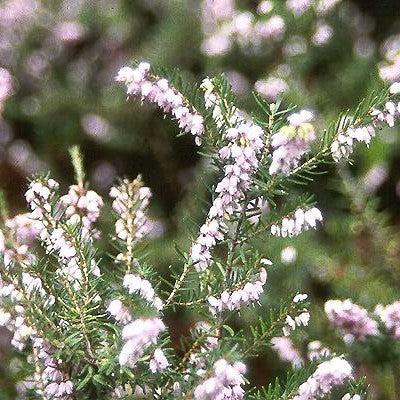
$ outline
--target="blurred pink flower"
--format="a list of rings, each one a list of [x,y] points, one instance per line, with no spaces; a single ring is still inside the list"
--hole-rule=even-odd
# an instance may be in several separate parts
[[[85,29],[83,25],[77,22],[73,21],[64,21],[58,24],[57,24],[54,30],[55,38],[60,41],[65,42],[73,42],[77,41],[83,37],[85,33]]]
[[[0,104],[4,102],[8,97],[12,95],[14,86],[13,78],[9,71],[7,69],[3,68],[0,67]]]

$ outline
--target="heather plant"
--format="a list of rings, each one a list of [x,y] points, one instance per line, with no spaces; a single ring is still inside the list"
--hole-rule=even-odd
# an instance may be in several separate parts
[[[309,343],[310,361],[306,361],[292,344],[292,339],[301,332],[306,335],[311,315],[307,293],[285,290],[280,292],[277,306],[265,302],[265,293],[277,269],[266,249],[262,254],[254,244],[257,239],[283,240],[320,227],[324,219],[312,196],[307,193],[307,184],[331,163],[345,163],[357,142],[368,144],[384,125],[393,126],[399,114],[399,84],[379,87],[366,98],[330,123],[318,119],[311,111],[282,106],[281,102],[268,103],[255,93],[251,111],[239,109],[229,84],[223,75],[204,79],[200,85],[188,81],[178,72],[170,73],[143,62],[120,70],[115,80],[126,86],[128,98],[155,106],[175,121],[183,134],[190,134],[206,160],[203,179],[209,182],[209,200],[204,208],[202,225],[186,227],[191,244],[186,249],[176,245],[176,258],[165,277],[149,263],[151,247],[145,245],[153,227],[148,212],[152,192],[139,177],[122,179],[111,188],[109,201],[90,189],[85,176],[82,157],[76,147],[70,151],[77,181],[65,193],[50,175],[33,177],[25,194],[30,213],[11,217],[3,200],[2,209],[1,324],[13,333],[11,342],[17,351],[8,368],[16,380],[17,398],[69,399],[149,398],[218,399],[317,399],[327,397],[357,400],[365,394],[362,382],[344,347],[335,352],[314,341]],[[377,306],[377,318],[370,317],[367,311],[349,301],[332,300],[326,304],[327,317],[335,328],[357,340],[378,335],[380,323],[388,336],[398,336],[397,303]],[[255,387],[249,374],[255,359],[271,347],[296,368],[288,370],[287,379],[279,379],[263,387]],[[175,335],[172,321],[190,312],[192,322],[185,332]],[[99,223],[100,216],[113,220],[114,232],[110,239]],[[239,325],[242,317],[252,320],[248,325]],[[270,310],[262,313],[261,302]]]

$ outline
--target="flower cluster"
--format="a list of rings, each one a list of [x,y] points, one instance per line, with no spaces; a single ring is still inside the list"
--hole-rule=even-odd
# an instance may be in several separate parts
[[[37,236],[40,232],[40,224],[31,217],[30,213],[25,213],[23,214],[19,214],[12,218],[5,221],[5,226],[12,231],[16,241],[20,245],[31,246],[37,238]]]
[[[235,110],[232,114],[236,122],[236,125],[227,129],[224,134],[224,138],[227,143],[219,152],[219,156],[224,164],[224,176],[215,189],[217,196],[214,200],[210,209],[205,223],[200,229],[200,235],[192,246],[191,253],[191,257],[196,269],[202,271],[209,267],[212,261],[211,251],[217,241],[223,239],[226,228],[226,221],[233,213],[241,210],[241,201],[244,199],[246,191],[250,187],[252,176],[257,170],[259,164],[258,157],[262,150],[264,145],[263,140],[264,133],[262,129],[251,121],[241,120],[238,114]],[[218,95],[215,95],[214,109],[220,109]],[[207,86],[206,91],[206,99],[209,99],[213,89]],[[208,84],[212,85],[211,80]]]
[[[25,196],[28,203],[32,211],[31,215],[37,222],[40,229],[40,237],[46,246],[46,250],[48,253],[55,251],[65,266],[65,270],[68,276],[79,281],[82,277],[81,273],[78,267],[78,261],[76,255],[76,251],[71,241],[66,236],[66,232],[61,228],[57,226],[57,223],[52,214],[53,208],[52,202],[56,195],[59,184],[51,179],[46,180],[36,180],[31,182]]]
[[[183,95],[171,86],[169,82],[165,79],[154,76],[151,72],[150,64],[142,61],[136,68],[124,67],[119,71],[116,80],[127,85],[127,94],[130,96],[136,96],[145,101],[158,105],[165,113],[171,113],[178,122],[179,127],[185,132],[190,132],[195,138],[196,144],[201,145],[201,137],[204,131],[204,123],[203,118],[186,100]]]
[[[68,223],[76,225],[77,224],[81,224],[83,228],[87,230],[90,229],[99,217],[100,211],[104,204],[102,199],[95,191],[87,189],[78,185],[72,185],[69,189],[68,193],[60,198],[60,203],[65,209],[65,214]]]
[[[209,267],[212,262],[212,258],[211,251],[214,246],[218,240],[222,240],[224,236],[222,229],[226,229],[222,223],[217,219],[211,219],[201,226],[200,231],[200,235],[193,244],[191,248],[191,258],[194,264],[197,271],[203,271]]]
[[[297,315],[287,315],[285,320],[285,324],[282,330],[285,337],[289,336],[292,330],[293,332],[297,327],[304,326],[308,326],[309,321],[310,319],[310,315],[309,311],[304,307]],[[293,299],[293,303],[297,305],[302,303],[307,300],[308,296],[307,294],[297,294]]]
[[[0,326],[3,326],[13,333],[11,345],[20,351],[24,350],[29,340],[37,333],[28,320],[26,316],[26,302],[31,300],[31,294],[38,294],[43,301],[46,308],[54,304],[55,300],[53,296],[48,296],[42,287],[42,283],[41,279],[32,277],[29,273],[22,272],[22,288],[18,287],[17,282],[7,284],[0,278],[0,301],[4,304],[5,308],[0,308]]]
[[[372,109],[371,115],[377,119],[373,121],[376,127],[380,124],[386,124],[390,127],[393,127],[397,118],[399,117],[400,113],[400,102],[396,104],[396,103],[392,101],[386,102],[383,110]],[[396,95],[400,93],[400,82],[395,82],[390,88],[391,93]]]
[[[332,142],[331,147],[331,152],[333,158],[336,162],[343,158],[347,158],[353,151],[354,144],[358,142],[365,142],[368,146],[372,139],[375,135],[375,128],[371,125],[360,127],[347,129],[345,132],[341,132],[336,139]]]
[[[383,323],[386,328],[395,338],[400,339],[400,302],[398,301],[386,306],[378,305],[375,310],[375,314],[377,314]]]
[[[283,127],[271,137],[271,146],[273,150],[272,157],[272,161],[269,170],[270,174],[272,175],[280,172],[286,175],[290,173],[291,168],[298,166],[301,158],[309,148],[310,144],[314,141],[316,137],[314,128],[310,123],[313,119],[313,115],[310,111],[302,110],[300,112],[290,115],[288,118],[289,125]]]
[[[116,258],[116,262],[123,263],[129,271],[133,265],[138,265],[138,261],[133,256],[133,248],[149,231],[149,221],[146,216],[145,212],[150,202],[151,192],[149,188],[143,185],[140,177],[132,181],[124,179],[119,186],[111,188],[110,195],[114,200],[112,205],[113,209],[119,217],[115,224],[116,235],[123,247],[122,251]],[[160,298],[156,296],[153,288],[150,282],[138,275],[128,273],[124,275],[123,285],[130,294],[138,294],[159,311],[162,307],[162,302]],[[125,324],[131,320],[132,318],[128,310],[120,300],[113,300],[109,305],[108,310],[113,317],[120,323]]]
[[[117,261],[121,261],[128,257],[132,256],[128,254],[131,248],[147,234],[149,230],[149,222],[146,216],[145,212],[149,205],[152,194],[148,187],[143,186],[140,176],[136,179],[132,181],[124,179],[118,187],[112,187],[110,191],[110,195],[114,200],[112,205],[113,209],[119,217],[115,224],[115,229],[117,237],[126,244],[127,249],[125,254],[121,254],[117,257]],[[130,262],[134,261],[131,258]]]
[[[18,290],[13,284],[7,285],[1,285],[0,295],[0,299],[7,298],[13,305],[9,311],[0,308],[0,326],[5,326],[9,331],[13,332],[13,336],[11,340],[11,345],[21,352],[27,345],[30,341],[34,350],[34,360],[31,361],[40,363],[40,367],[33,377],[30,386],[43,396],[45,400],[55,398],[63,400],[67,400],[68,395],[72,393],[73,385],[71,381],[65,378],[59,367],[61,360],[57,360],[53,355],[55,350],[50,345],[39,336],[36,330],[27,319],[25,308],[22,304],[23,298],[26,302],[32,293],[38,293],[45,301],[45,306],[53,305],[55,300],[53,296],[48,296],[42,287],[42,283],[40,278],[35,278],[23,271],[22,276],[22,284],[25,290]]]
[[[8,320],[5,325],[9,331],[13,332],[13,336],[11,341],[11,345],[17,350],[22,351],[27,345],[30,339],[35,333],[35,331],[30,325],[26,319],[25,314],[25,309],[21,305],[17,305],[14,307],[15,313],[14,317],[8,316]]]
[[[219,298],[212,296],[208,298],[209,308],[212,314],[219,314],[226,310],[240,310],[241,307],[250,304],[259,300],[260,296],[263,292],[263,287],[267,279],[267,272],[263,267],[256,278],[253,282],[247,282],[243,287],[233,291],[232,292],[224,291]]]
[[[27,202],[32,211],[31,217],[39,222],[37,224],[40,230],[46,223],[42,221],[44,212],[50,213],[52,208],[51,203],[55,196],[55,192],[58,188],[59,184],[51,178],[46,180],[35,180],[31,182],[25,196]]]
[[[71,239],[63,228],[56,228],[52,231],[42,230],[41,237],[47,245],[47,252],[55,251],[63,265],[63,267],[58,271],[66,276],[68,280],[72,282],[75,289],[79,289],[81,283],[83,278],[82,266],[74,244]],[[100,271],[94,259],[88,267],[88,272],[92,273],[95,276],[100,276]]]
[[[331,393],[333,389],[342,385],[347,381],[352,378],[352,367],[347,361],[339,357],[335,357],[330,360],[321,363],[311,377],[304,383],[300,386],[297,395],[291,400],[316,400]]]
[[[130,313],[128,308],[118,299],[115,299],[110,302],[108,306],[107,311],[111,316],[115,318],[116,321],[123,325],[125,325],[130,322],[132,321],[132,317]]]
[[[295,368],[300,368],[303,364],[303,359],[299,351],[295,347],[292,340],[287,337],[275,337],[271,339],[272,348],[277,352],[280,359],[285,362],[289,362]]]
[[[223,127],[226,122],[231,126],[235,126],[244,116],[244,113],[238,109],[233,105],[229,116],[223,112],[222,101],[218,93],[216,92],[214,82],[209,78],[205,78],[202,82],[200,86],[204,93],[204,102],[206,109],[212,111],[212,117],[214,121],[219,128]]]
[[[18,261],[28,265],[33,262],[35,258],[30,249],[40,232],[40,222],[39,224],[33,219],[29,213],[20,214],[5,221],[5,225],[7,229],[7,233],[12,242],[12,247],[6,246],[5,240],[3,232],[0,231],[0,252],[3,256],[3,260],[5,267],[10,267],[14,261]]]
[[[51,399],[68,400],[73,392],[74,387],[72,382],[66,376],[62,369],[62,361],[56,358],[54,354],[55,350],[52,346],[40,337],[35,337],[32,344],[36,357],[41,363],[43,365],[41,377],[39,377],[38,381],[43,383],[44,388],[42,393],[45,399]]]
[[[137,275],[131,274],[126,274],[123,281],[123,286],[128,289],[129,294],[133,294],[135,293],[139,295],[152,305],[158,310],[162,309],[163,304],[161,299],[155,295],[155,292],[150,282],[147,280]]]
[[[354,145],[363,142],[368,146],[376,133],[376,128],[383,124],[387,124],[389,127],[393,127],[397,118],[400,116],[400,103],[396,103],[392,101],[388,101],[382,110],[376,109],[372,109],[370,113],[373,120],[371,123],[366,125],[353,127],[351,126],[344,130],[340,131],[337,137],[331,144],[331,151],[333,159],[337,162],[343,158],[348,158],[352,154]],[[400,83],[394,82],[390,88],[391,95],[398,95],[400,92]]]
[[[299,235],[302,231],[306,231],[311,228],[315,229],[318,222],[322,222],[323,218],[321,213],[319,209],[315,207],[305,210],[300,208],[296,210],[292,218],[287,217],[283,218],[280,225],[274,224],[271,227],[271,234],[275,236],[290,237]]]
[[[134,247],[143,237],[147,232],[148,221],[145,212],[150,203],[151,193],[150,188],[143,186],[140,176],[133,181],[123,180],[118,187],[111,187],[110,196],[114,199],[112,206],[118,218],[115,225],[116,235],[123,247],[122,252],[116,258],[116,262],[121,263],[127,270],[123,279],[123,285],[131,295],[135,293],[159,311],[163,305],[161,298],[157,297],[150,281],[137,274],[130,273],[132,266],[139,267],[139,262],[134,256]],[[156,343],[160,333],[165,330],[165,326],[160,318],[139,318],[134,320],[128,308],[118,299],[114,299],[109,304],[107,310],[123,327],[122,336],[124,343],[118,359],[121,365],[133,368],[149,346]],[[150,363],[150,369],[153,373],[162,370],[169,365],[161,349],[156,349]]]
[[[239,361],[232,364],[228,363],[225,359],[221,359],[216,361],[213,367],[214,375],[204,381],[195,388],[194,395],[194,400],[213,400],[217,399],[236,400],[240,400],[244,398],[244,389],[241,387],[244,383],[243,374],[245,373],[246,369],[245,365]]]
[[[126,366],[133,368],[149,346],[156,343],[158,338],[159,334],[165,330],[165,326],[161,319],[157,318],[139,318],[130,323],[123,328],[122,335],[124,342],[119,358],[119,362],[121,366]]]
[[[59,184],[51,179],[46,180],[36,180],[31,182],[25,196],[28,203],[32,211],[31,216],[37,221],[40,228],[40,237],[46,247],[47,253],[55,252],[63,267],[58,269],[58,273],[63,274],[74,285],[75,289],[79,289],[83,276],[79,258],[77,254],[75,246],[70,236],[63,226],[59,224],[52,214],[53,210],[52,202],[56,195]],[[89,272],[98,277],[100,272],[94,260],[92,260],[92,264],[88,268]]]
[[[161,371],[165,369],[170,365],[163,351],[159,348],[158,348],[154,351],[152,359],[150,360],[149,367],[152,373],[155,373]]]
[[[375,336],[379,334],[377,322],[369,317],[367,310],[351,302],[352,300],[348,299],[343,301],[339,300],[328,300],[325,304],[325,312],[329,320],[334,327],[338,328],[346,334],[344,338],[345,341],[351,341],[355,339],[359,339],[362,340],[369,336]]]
[[[2,242],[0,249],[0,253],[2,257],[5,268],[10,268],[14,262],[18,261],[27,265],[34,261],[34,255],[29,251],[29,247],[26,245],[18,245],[14,248],[8,247]],[[0,239],[2,241],[3,238]]]

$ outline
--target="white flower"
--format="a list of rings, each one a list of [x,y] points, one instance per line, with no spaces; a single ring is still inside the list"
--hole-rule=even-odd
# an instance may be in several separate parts
[[[128,84],[132,82],[134,78],[134,71],[132,68],[128,67],[124,67],[119,70],[117,75],[115,79],[119,82],[124,82],[122,83]]]
[[[310,319],[310,315],[307,309],[302,309],[298,315],[292,315],[294,316],[288,315],[286,317],[285,324],[282,329],[284,336],[289,336],[291,332],[295,330],[297,326],[307,326]],[[297,294],[293,299],[293,303],[297,304],[303,302],[308,298],[308,294]]]
[[[120,300],[114,300],[112,301],[111,301],[107,309],[108,312],[119,322],[123,324],[126,324],[132,320],[132,316],[130,314],[128,309],[123,304]]]
[[[301,15],[309,9],[313,4],[313,0],[286,0],[286,5],[288,9],[292,11],[295,15],[297,17],[301,16]]]
[[[290,237],[299,235],[302,231],[306,231],[311,228],[315,229],[318,222],[322,222],[323,218],[321,213],[319,209],[315,207],[308,210],[304,210],[300,208],[296,210],[293,217],[286,217],[282,219],[281,226],[274,224],[271,227],[271,234],[275,236]]]
[[[154,306],[155,308],[159,310],[162,308],[163,304],[162,300],[155,296],[155,292],[150,282],[147,280],[137,275],[131,274],[126,274],[123,281],[123,286],[127,288],[130,294],[136,293],[140,295],[144,299]]]
[[[295,247],[291,246],[286,246],[288,247],[283,248],[281,252],[281,259],[282,263],[287,264],[292,264],[296,262],[297,256],[297,251]]]
[[[361,399],[360,395],[356,394],[352,396],[349,393],[345,394],[342,398],[342,400],[361,400]]]
[[[137,319],[125,326],[123,330],[122,335],[124,341],[124,345],[119,356],[119,361],[121,366],[125,365],[133,368],[148,346],[155,344],[160,333],[165,330],[165,326],[161,320],[157,318],[150,318],[146,319],[142,318],[143,319]]]
[[[273,8],[273,3],[269,0],[264,0],[260,2],[257,8],[257,12],[261,14],[268,14]]]
[[[391,94],[399,94],[400,92],[400,82],[395,82],[390,86],[389,90]]]
[[[155,373],[161,371],[165,369],[170,365],[162,350],[163,349],[157,348],[154,352],[153,357],[150,361],[149,367],[152,373]]]
[[[273,265],[272,261],[268,260],[270,259],[262,258],[260,261],[261,264],[266,266],[270,266]]]
[[[0,326],[6,326],[11,319],[11,314],[2,309],[0,309]]]
[[[322,46],[328,43],[332,37],[333,33],[333,29],[330,25],[323,23],[318,23],[315,31],[312,38],[312,42],[317,46]]]
[[[293,298],[293,302],[296,303],[298,303],[304,301],[309,297],[307,296],[309,295],[300,293],[298,294]]]
[[[308,123],[313,121],[314,117],[313,113],[309,110],[299,110],[301,111],[292,114],[287,118],[288,122],[293,126],[298,127],[305,123]]]

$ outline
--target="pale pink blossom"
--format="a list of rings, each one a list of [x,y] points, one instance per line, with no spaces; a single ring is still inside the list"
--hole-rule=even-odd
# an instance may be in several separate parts
[[[295,347],[292,340],[286,337],[275,337],[271,339],[272,348],[277,352],[279,357],[282,361],[291,363],[294,368],[300,368],[303,364],[303,359],[299,351]]]
[[[355,304],[349,299],[343,301],[339,300],[329,300],[326,302],[324,307],[326,315],[333,326],[340,329],[344,334],[348,335],[346,339],[347,340],[357,339],[362,340],[369,336],[375,336],[379,334],[377,322],[369,317],[367,310]]]
[[[340,357],[335,357],[330,360],[323,362],[318,366],[316,370],[308,380],[300,386],[297,395],[292,398],[292,400],[316,400],[329,394],[334,389],[341,386],[353,377],[353,371],[351,366],[347,361]]]

